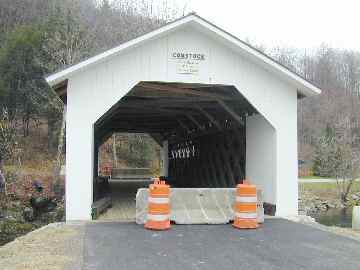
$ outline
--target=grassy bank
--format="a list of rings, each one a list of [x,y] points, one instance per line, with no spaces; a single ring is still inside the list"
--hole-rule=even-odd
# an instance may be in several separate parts
[[[310,192],[315,193],[319,196],[332,196],[337,195],[337,184],[335,183],[299,183],[299,189],[302,189]],[[353,193],[360,192],[360,182],[358,181],[353,183],[350,194],[351,193]]]
[[[328,177],[318,176],[311,175],[307,176],[301,176],[298,178],[306,180],[307,179],[329,179]]]
[[[327,182],[323,183],[316,183],[310,182],[312,183],[301,182],[303,183],[299,183],[299,196],[302,201],[307,201],[306,205],[312,205],[312,203],[318,204],[318,203],[326,201],[333,205],[341,206],[342,204],[340,200],[340,196],[338,191],[337,184],[333,182],[331,183]],[[353,183],[352,187],[348,196],[349,200],[347,204],[349,206],[359,203],[353,200],[352,195],[355,194],[360,195],[360,182],[357,181]]]

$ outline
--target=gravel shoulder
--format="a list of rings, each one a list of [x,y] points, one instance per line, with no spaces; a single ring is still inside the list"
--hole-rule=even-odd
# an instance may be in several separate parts
[[[83,258],[85,226],[82,224],[53,223],[25,235],[1,247],[0,248],[0,269],[5,270],[77,270],[82,269]]]
[[[304,215],[300,215],[296,216],[284,217],[288,220],[310,226],[317,229],[328,232],[332,233],[358,241],[360,241],[360,231],[351,229],[352,228],[345,228],[333,226],[326,226],[319,223],[315,221],[312,217]],[[276,218],[278,217],[274,217],[272,218]]]
[[[326,226],[315,222],[310,224],[304,223],[304,224],[312,226],[318,229],[336,234],[342,236],[356,240],[360,242],[360,231],[357,231],[350,228],[345,228],[333,226]]]

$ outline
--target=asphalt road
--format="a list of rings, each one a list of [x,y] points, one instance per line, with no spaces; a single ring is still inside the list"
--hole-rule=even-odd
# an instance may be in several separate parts
[[[112,223],[108,222],[88,224],[85,231],[84,270],[117,270],[121,269],[142,270],[186,270],[190,269],[225,270],[244,269],[248,270],[273,269],[295,270],[300,269],[333,269],[360,270],[360,242],[317,229],[312,227],[279,219],[268,219],[262,228],[255,230],[236,230],[230,225],[173,225],[171,230],[159,232],[146,230],[141,226],[133,223]]]
[[[298,181],[300,183],[336,183],[336,179],[327,179],[319,178],[309,179],[305,179],[299,178]]]
[[[303,178],[299,178],[298,181],[300,183],[335,183],[337,182],[336,179],[334,179],[328,178],[330,179],[324,178],[312,178],[314,179],[309,178],[305,179]],[[356,179],[355,181],[360,181],[360,179]],[[340,182],[343,180],[339,180]]]

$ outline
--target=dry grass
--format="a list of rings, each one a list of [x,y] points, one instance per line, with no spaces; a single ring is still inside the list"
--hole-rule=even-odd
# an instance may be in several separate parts
[[[300,183],[299,186],[299,190],[304,190],[324,199],[333,199],[338,197],[338,195],[336,183]],[[353,193],[360,192],[360,182],[354,182],[353,187],[352,185],[351,193]]]
[[[56,151],[51,153],[48,146],[49,142],[47,121],[43,119],[37,123],[31,121],[30,126],[30,131],[29,136],[24,137],[22,134],[21,124],[19,127],[17,139],[18,144],[15,153],[14,160],[9,160],[5,161],[5,170],[16,171],[20,168],[23,175],[31,175],[36,174],[47,175],[52,173],[54,166],[54,161],[56,157]],[[19,166],[19,158],[22,166]]]

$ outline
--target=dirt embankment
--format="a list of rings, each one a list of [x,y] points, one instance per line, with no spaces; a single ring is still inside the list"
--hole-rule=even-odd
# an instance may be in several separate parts
[[[81,269],[82,265],[83,242],[84,236],[84,226],[80,224],[66,225],[63,223],[57,223],[49,225],[18,238],[0,248],[0,269],[5,270],[76,270]]]

